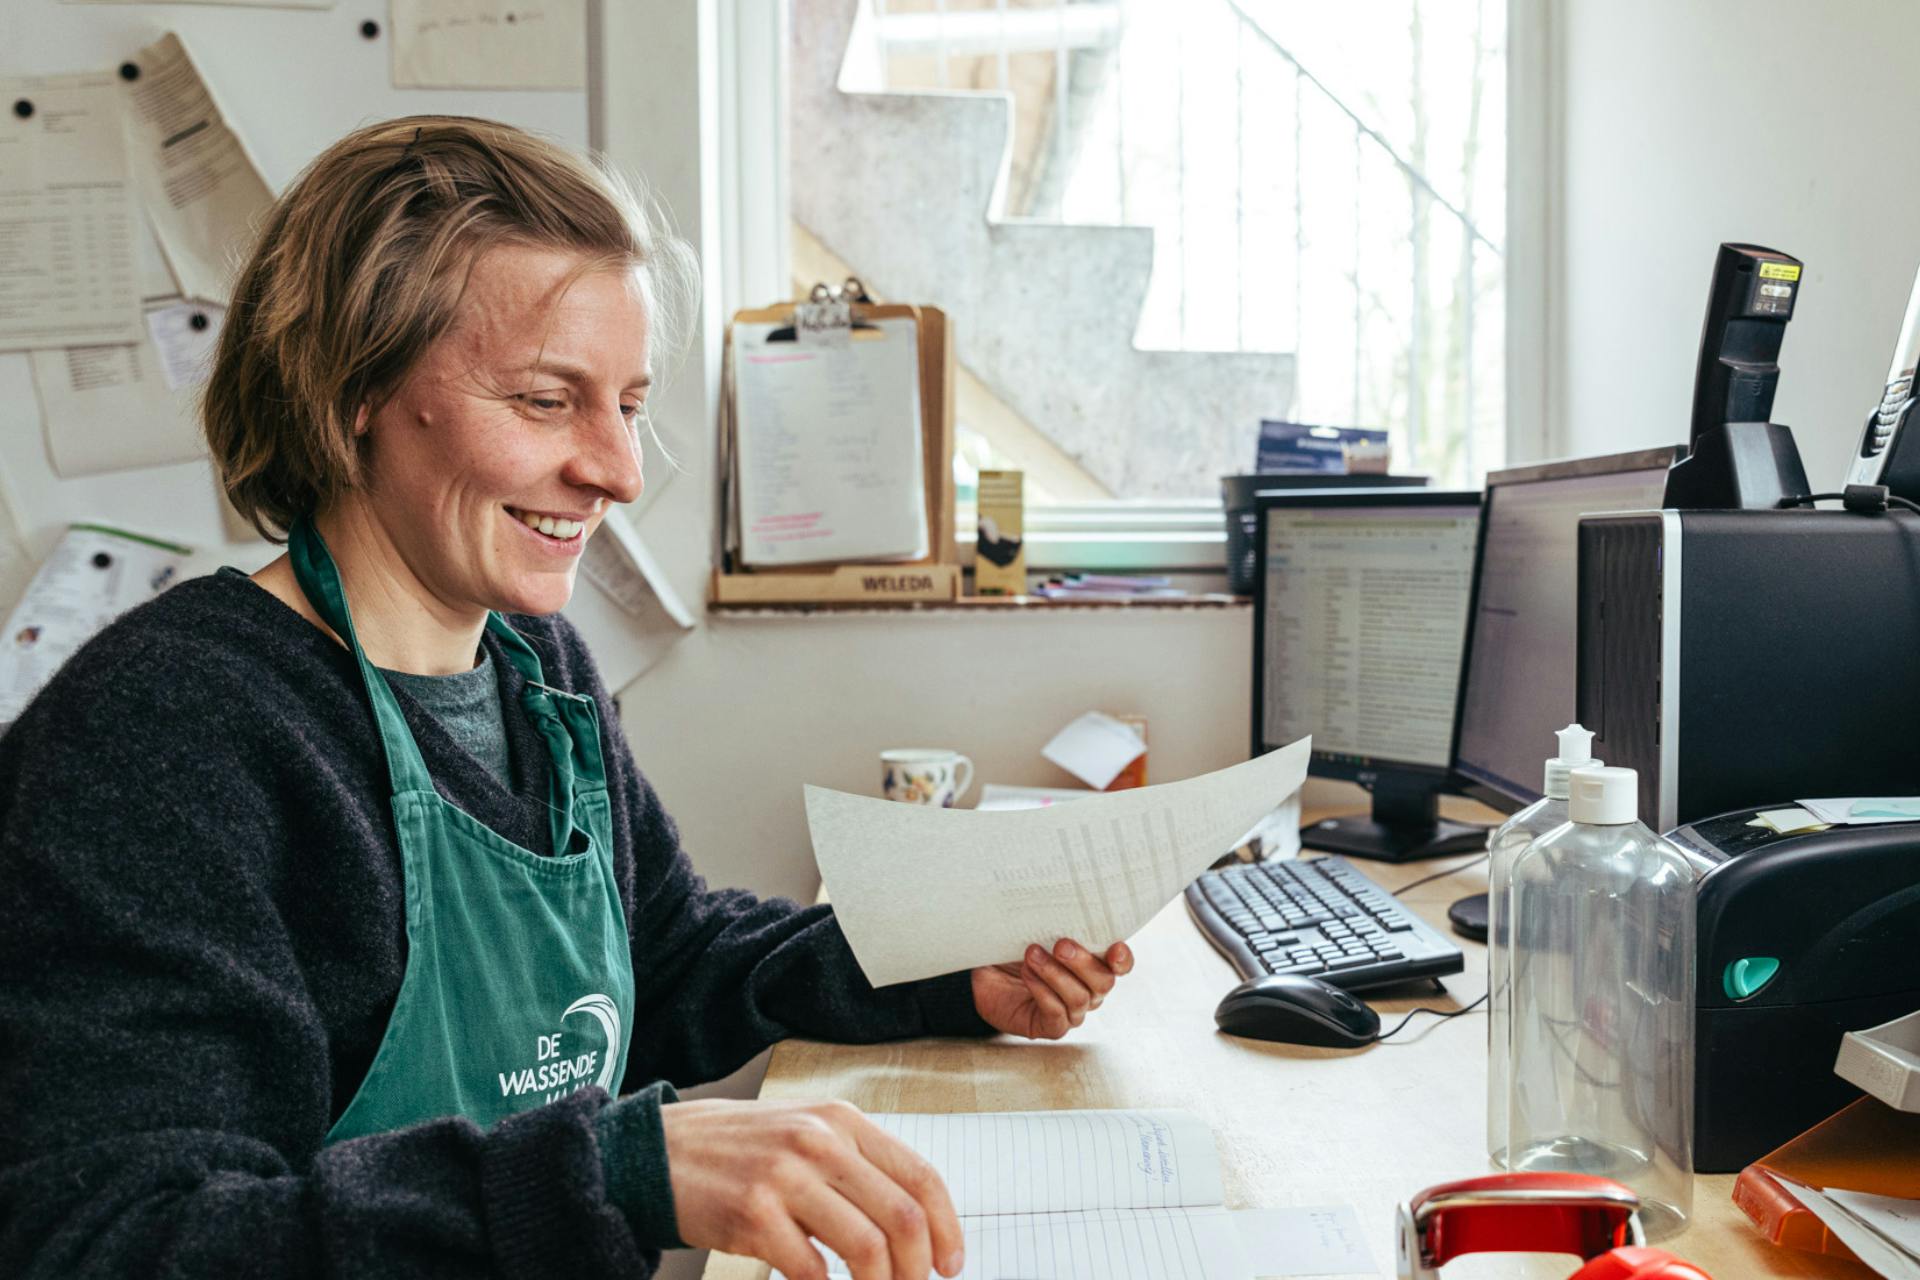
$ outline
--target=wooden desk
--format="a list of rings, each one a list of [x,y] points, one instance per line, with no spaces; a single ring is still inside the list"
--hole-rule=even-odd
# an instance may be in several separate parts
[[[1133,940],[1138,966],[1088,1023],[1060,1042],[925,1040],[856,1047],[792,1039],[775,1048],[760,1096],[768,1099],[841,1098],[875,1112],[972,1112],[1083,1108],[1182,1107],[1201,1114],[1213,1130],[1223,1167],[1230,1207],[1351,1204],[1361,1216],[1380,1276],[1393,1274],[1392,1225],[1396,1205],[1424,1186],[1488,1171],[1484,1145],[1486,1021],[1481,1011],[1456,1019],[1419,1018],[1394,1040],[1355,1052],[1265,1043],[1222,1036],[1213,1027],[1212,1008],[1239,978],[1209,946],[1176,899]],[[1872,1277],[1858,1264],[1775,1248],[1761,1239],[1731,1202],[1732,1175],[1697,1176],[1692,1226],[1664,1245],[1721,1280],[1769,1276]],[[1445,981],[1450,995],[1372,1000],[1388,1027],[1416,1004],[1449,1009],[1472,1001],[1485,991],[1485,950],[1462,939],[1466,971]],[[1447,1280],[1518,1277],[1564,1280],[1575,1268],[1565,1256],[1479,1255],[1449,1265]],[[1485,865],[1416,888],[1406,897],[1424,919],[1446,932],[1445,908],[1459,896],[1485,890]],[[1390,889],[1473,859],[1458,857],[1407,866],[1360,863],[1366,874]],[[760,1262],[715,1254],[704,1272],[705,1280],[764,1280],[769,1269]]]

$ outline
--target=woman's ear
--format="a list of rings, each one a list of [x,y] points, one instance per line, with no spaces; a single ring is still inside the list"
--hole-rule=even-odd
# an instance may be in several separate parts
[[[357,410],[353,428],[353,435],[357,437],[365,435],[367,431],[370,418],[370,406],[363,402]]]

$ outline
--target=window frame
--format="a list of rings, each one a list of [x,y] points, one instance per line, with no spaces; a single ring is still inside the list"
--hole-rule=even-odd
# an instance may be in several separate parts
[[[1552,321],[1549,300],[1564,268],[1551,231],[1562,183],[1557,147],[1564,109],[1559,89],[1561,1],[1507,0],[1507,228],[1505,298],[1505,438],[1508,466],[1564,453],[1565,415],[1554,370],[1564,363],[1563,339]],[[751,260],[753,270],[730,269],[725,292],[729,311],[759,283],[780,279],[792,217],[787,152],[789,113],[786,5],[721,0],[717,34],[722,124],[721,222],[730,264]],[[1027,511],[1029,566],[1038,570],[1214,570],[1224,565],[1226,525],[1219,501],[1116,500],[1109,503],[1031,504]],[[955,532],[963,564],[970,562],[973,537],[970,517]],[[768,237],[781,242],[771,255],[751,248]],[[778,112],[772,127],[760,127],[766,111]]]

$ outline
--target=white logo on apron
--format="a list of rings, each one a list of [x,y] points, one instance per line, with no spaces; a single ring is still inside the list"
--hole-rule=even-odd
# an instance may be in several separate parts
[[[608,1047],[603,1067],[595,1083],[603,1089],[612,1091],[621,1043],[620,1030],[620,1015],[617,1007],[611,998],[603,994],[593,994],[581,998],[568,1007],[563,1014],[563,1020],[579,1012],[589,1013],[599,1022],[605,1035]]]

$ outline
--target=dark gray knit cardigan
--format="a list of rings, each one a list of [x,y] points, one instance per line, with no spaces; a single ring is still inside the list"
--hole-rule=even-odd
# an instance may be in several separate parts
[[[380,745],[354,660],[327,636],[242,575],[227,571],[185,583],[117,621],[71,660],[0,740],[0,1276],[637,1276],[676,1238],[653,1080],[693,1083],[720,1077],[788,1034],[847,1041],[983,1032],[964,974],[876,991],[865,982],[829,909],[707,889],[680,848],[675,827],[634,765],[615,712],[577,633],[559,617],[512,619],[541,655],[548,683],[596,698],[609,765],[615,869],[631,938],[637,1003],[622,1101],[590,1088],[484,1130],[452,1118],[322,1148],[322,1138],[353,1097],[379,1044],[405,970],[404,887]],[[521,679],[496,648],[516,785],[508,791],[403,693],[399,697],[440,792],[523,847],[547,853],[545,752],[517,709]]]

